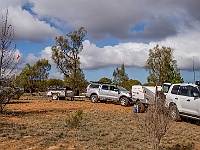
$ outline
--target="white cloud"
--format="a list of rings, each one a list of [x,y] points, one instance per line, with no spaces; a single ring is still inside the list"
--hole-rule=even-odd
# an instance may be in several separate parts
[[[9,13],[8,17],[9,21],[9,23],[11,23],[14,28],[15,38],[19,41],[24,40],[28,41],[32,41],[39,42],[48,40],[50,38],[55,38],[56,35],[60,35],[62,33],[54,27],[51,27],[50,24],[44,21],[39,20],[37,17],[38,16],[31,15],[29,11],[25,10],[22,10],[22,3],[12,3],[6,7],[6,5],[7,4],[3,3],[4,8],[0,15],[6,16],[5,15],[7,9]],[[0,2],[0,6],[1,4],[3,2]],[[0,26],[1,28],[1,23]]]
[[[59,2],[52,0],[45,1],[43,0],[38,1],[30,0],[30,2],[34,4],[32,8],[32,11],[37,14],[40,18],[47,17],[51,18],[57,22],[59,20],[63,22],[62,27],[70,27],[77,28],[81,26],[84,26],[92,38],[92,40],[105,38],[108,35],[120,40],[148,41],[157,40],[162,40],[168,37],[177,35],[178,31],[181,26],[189,26],[193,29],[194,22],[198,19],[197,25],[200,20],[199,13],[199,9],[200,1],[196,0],[189,0],[191,1],[183,0],[170,0],[166,1],[150,0],[152,1],[146,0],[141,1],[135,0],[127,0],[122,3],[118,1],[111,1],[103,0],[99,1],[87,0],[81,1],[83,0],[59,0]],[[144,28],[139,33],[137,29],[131,32],[129,31],[139,24],[143,24]],[[61,12],[58,10],[62,10]]]
[[[63,77],[63,73],[62,75],[61,73],[57,71],[58,72],[54,72],[50,73],[49,78],[61,79],[62,81]]]
[[[127,67],[143,67],[148,57],[149,49],[153,48],[156,44],[173,48],[175,49],[174,56],[178,63],[178,68],[183,69],[192,70],[192,60],[195,59],[195,67],[200,70],[200,51],[199,46],[200,40],[200,14],[199,12],[200,0],[169,0],[165,1],[151,0],[152,1],[146,0],[141,1],[135,0],[127,0],[122,3],[118,1],[111,1],[103,0],[99,1],[89,0],[47,0],[41,0],[37,1],[33,0],[8,0],[6,1],[0,1],[1,15],[2,15],[8,7],[9,11],[9,16],[15,29],[15,34],[19,40],[34,41],[44,41],[57,35],[63,35],[70,30],[79,28],[80,26],[84,26],[87,31],[87,40],[84,41],[84,50],[80,53],[81,61],[81,67],[84,69],[93,70],[111,66],[119,66],[124,62]],[[41,56],[36,56],[36,54],[30,54],[25,58],[21,57],[20,64],[30,63],[32,65],[39,59],[43,58],[48,59],[53,67],[55,66],[51,59],[51,51],[50,46],[43,49],[39,54]],[[114,46],[108,46],[110,45],[99,47],[93,43],[103,40],[106,36],[112,38],[119,43]],[[32,6],[27,9],[22,9],[28,5]]]
[[[168,38],[160,43],[160,44],[165,46],[174,48],[174,57],[177,61],[178,65],[179,68],[185,70],[192,70],[193,68],[193,58],[194,56],[195,64],[195,68],[196,70],[200,70],[200,51],[199,47],[200,39],[200,26],[199,28],[191,29],[187,30],[189,29],[185,28],[184,32],[181,33],[175,37]]]
[[[38,59],[33,53],[31,53],[25,58],[25,62],[30,64],[31,66],[35,64]]]
[[[50,65],[55,67],[55,64],[51,58],[52,54],[52,51],[50,46],[46,47],[44,47],[46,48],[39,53],[40,55],[41,60],[42,59],[46,58],[44,59],[49,60],[49,63],[52,64]]]
[[[88,41],[84,41],[83,45],[84,47],[81,53],[80,52],[81,66],[84,69],[99,69],[103,67],[118,66],[120,66],[124,62],[126,66],[133,67],[143,67],[145,64],[150,46],[148,44],[138,43],[121,43],[115,46],[106,46],[102,48],[98,48],[96,45],[92,44],[87,40]]]
[[[193,58],[194,56],[195,68],[196,70],[200,70],[200,51],[199,47],[200,37],[200,32],[199,28],[194,30],[189,30],[174,37],[168,38],[165,40],[157,42],[152,42],[148,44],[140,43],[121,43],[117,45],[113,46],[106,46],[102,48],[97,47],[96,45],[91,43],[88,41],[84,41],[83,45],[84,45],[83,51],[80,53],[81,61],[81,67],[85,69],[89,69],[93,70],[111,66],[119,66],[124,62],[126,66],[131,67],[140,67],[140,68],[144,66],[147,59],[148,59],[149,49],[151,49],[158,44],[162,46],[170,47],[174,49],[174,55],[173,53],[174,59],[178,61],[177,62],[179,69],[186,70],[192,70],[193,68]]]

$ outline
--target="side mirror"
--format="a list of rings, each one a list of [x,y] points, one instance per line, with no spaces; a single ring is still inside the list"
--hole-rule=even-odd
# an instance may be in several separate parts
[[[115,92],[118,92],[120,90],[118,89],[114,89]]]
[[[193,93],[194,98],[195,97],[199,97],[199,93]]]

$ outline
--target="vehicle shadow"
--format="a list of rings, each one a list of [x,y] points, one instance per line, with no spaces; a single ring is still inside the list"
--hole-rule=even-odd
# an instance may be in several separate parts
[[[181,118],[183,122],[189,123],[192,124],[199,126],[200,126],[200,120],[196,120],[187,118]]]

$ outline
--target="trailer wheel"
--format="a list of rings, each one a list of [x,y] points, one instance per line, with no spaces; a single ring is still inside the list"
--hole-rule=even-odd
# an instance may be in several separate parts
[[[144,104],[139,101],[136,102],[137,108],[137,112],[139,113],[143,113],[145,111],[145,107]]]
[[[59,100],[65,100],[65,97],[59,97]]]
[[[57,93],[53,93],[52,96],[52,100],[58,100],[58,94]]]

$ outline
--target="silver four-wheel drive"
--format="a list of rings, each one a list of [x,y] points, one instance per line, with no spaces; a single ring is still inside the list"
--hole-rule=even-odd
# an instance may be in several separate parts
[[[109,101],[118,102],[123,106],[127,106],[132,103],[131,93],[124,88],[120,86],[110,83],[109,83],[91,82],[86,89],[86,97],[90,99],[91,101],[91,102],[95,103],[99,101]]]
[[[168,93],[166,94],[166,98],[165,103],[169,110],[170,117],[175,121],[179,121],[181,118],[182,117],[190,118],[191,119],[200,120],[200,97],[199,82],[196,82],[196,84],[192,83],[188,83],[172,84],[169,89]]]

